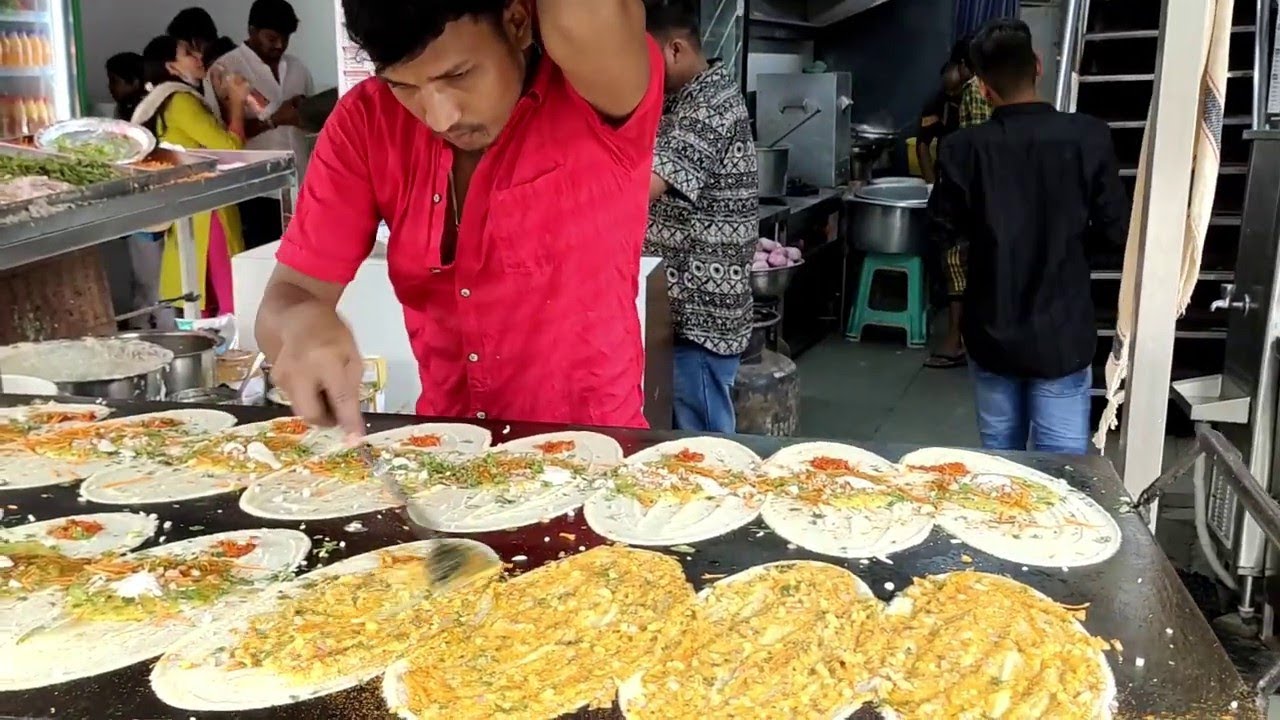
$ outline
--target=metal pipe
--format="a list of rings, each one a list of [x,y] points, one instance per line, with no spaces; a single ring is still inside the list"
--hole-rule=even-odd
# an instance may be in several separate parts
[[[1255,49],[1253,88],[1252,128],[1256,130],[1265,128],[1267,123],[1267,111],[1270,74],[1270,8],[1272,0],[1256,0]]]
[[[1061,111],[1071,111],[1071,91],[1078,58],[1078,44],[1081,34],[1080,27],[1083,23],[1081,11],[1084,0],[1067,0],[1063,25],[1059,62],[1055,90],[1055,107]]]
[[[1195,530],[1202,551],[1212,570],[1222,583],[1232,590],[1237,590],[1237,584],[1234,577],[1221,562],[1208,529],[1207,520],[1206,498],[1207,492],[1204,469],[1206,465],[1210,467],[1214,466],[1212,456],[1206,460],[1203,455],[1192,475]]]
[[[1081,0],[1067,0],[1062,28],[1062,34],[1060,44],[1060,54],[1055,89],[1055,107],[1061,111],[1070,110],[1067,106],[1069,102],[1070,86],[1074,69],[1075,44],[1077,35],[1076,28],[1078,21]]]
[[[1239,452],[1218,431],[1205,427],[1197,427],[1196,431],[1199,444],[1212,456],[1216,456],[1226,467],[1229,472],[1225,478],[1235,492],[1238,499],[1253,519],[1258,523],[1264,534],[1273,545],[1280,546],[1280,505],[1268,495],[1245,464]]]

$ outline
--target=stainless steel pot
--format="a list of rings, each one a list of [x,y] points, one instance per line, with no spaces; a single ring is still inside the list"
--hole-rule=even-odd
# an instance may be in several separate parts
[[[927,227],[927,211],[928,187],[912,185],[871,185],[859,189],[851,195],[846,195],[847,237],[854,248],[862,251],[890,254],[924,254],[928,244]]]
[[[212,335],[200,332],[137,331],[119,334],[115,337],[142,340],[170,350],[175,358],[163,372],[163,379],[166,397],[171,397],[185,390],[211,388],[215,386],[216,355],[215,349],[219,341]]]
[[[172,360],[172,352],[146,342],[113,338],[85,338],[32,343],[21,343],[0,347],[0,368],[48,380],[56,384],[60,395],[126,400],[161,400],[164,396],[163,368]],[[118,374],[123,366],[137,371],[131,375],[112,374],[112,367]]]
[[[758,174],[759,184],[759,196],[764,198],[785,196],[789,158],[789,146],[757,147]]]

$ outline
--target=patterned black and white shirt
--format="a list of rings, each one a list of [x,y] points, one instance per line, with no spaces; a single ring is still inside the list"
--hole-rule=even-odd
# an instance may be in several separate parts
[[[745,350],[752,327],[752,301],[748,273],[758,235],[758,181],[756,153],[747,109],[738,84],[723,64],[717,61],[667,100],[655,145],[654,171],[671,188],[651,205],[645,252],[665,259],[675,335],[722,355],[736,355]]]

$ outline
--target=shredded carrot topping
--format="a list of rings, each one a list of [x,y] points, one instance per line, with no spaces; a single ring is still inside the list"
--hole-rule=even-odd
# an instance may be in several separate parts
[[[233,540],[221,540],[216,543],[215,548],[215,552],[226,558],[240,558],[254,551],[258,546],[258,542],[252,539],[247,541],[241,542]]]
[[[90,520],[81,520],[72,518],[57,526],[50,528],[46,533],[51,537],[62,540],[83,540],[91,538],[104,530],[104,526],[98,522]]]
[[[544,454],[553,455],[571,452],[576,448],[576,442],[572,440],[561,440],[557,441],[550,441],[535,445],[535,449]]]
[[[304,434],[308,431],[308,427],[304,421],[300,418],[287,418],[274,421],[271,423],[270,428],[272,432],[288,435],[300,435]]]
[[[700,463],[706,460],[704,453],[696,452],[686,448],[681,450],[674,455],[674,459],[682,463]]]
[[[408,446],[419,448],[434,448],[442,446],[442,439],[439,435],[431,434],[425,434],[423,435],[415,435],[410,437],[405,441]]]

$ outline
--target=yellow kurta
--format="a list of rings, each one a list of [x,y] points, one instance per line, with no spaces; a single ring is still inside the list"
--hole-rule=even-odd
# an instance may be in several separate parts
[[[197,95],[180,91],[169,98],[156,123],[158,140],[195,151],[200,149],[239,150],[244,146],[242,140],[223,126]],[[177,297],[183,293],[177,243],[177,226],[170,228],[166,236],[162,260],[160,292],[162,297]],[[207,261],[211,230],[212,213],[205,212],[193,215],[193,221],[198,269],[196,291],[202,295],[201,308],[205,307],[205,300],[208,265]],[[237,206],[229,206],[217,210],[227,243],[228,256],[232,256],[244,250],[240,219]]]

